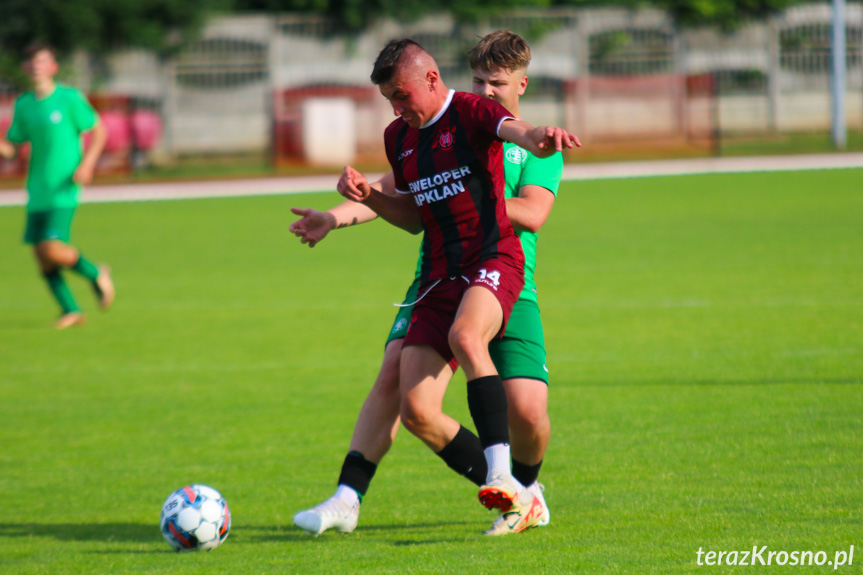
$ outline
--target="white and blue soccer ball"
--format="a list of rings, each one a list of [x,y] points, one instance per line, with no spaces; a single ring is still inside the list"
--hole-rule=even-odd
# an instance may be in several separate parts
[[[227,502],[217,490],[203,484],[193,484],[177,490],[168,497],[162,508],[160,519],[160,525],[162,533],[167,542],[177,551],[209,551],[219,546],[228,536],[231,525],[231,515]]]

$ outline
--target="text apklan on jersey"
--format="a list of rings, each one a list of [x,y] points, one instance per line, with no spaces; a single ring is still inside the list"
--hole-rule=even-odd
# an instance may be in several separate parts
[[[496,101],[462,92],[450,91],[446,102],[439,113],[423,127],[415,129],[399,118],[391,123],[385,131],[386,152],[394,173],[397,192],[411,194],[422,216],[424,229],[422,277],[424,281],[460,276],[465,269],[489,258],[510,259],[517,268],[524,268],[523,252],[506,213],[504,194],[503,147],[498,134],[500,124],[514,117]]]

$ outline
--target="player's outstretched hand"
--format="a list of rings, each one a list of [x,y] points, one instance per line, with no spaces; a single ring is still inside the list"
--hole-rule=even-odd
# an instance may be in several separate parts
[[[299,238],[302,244],[307,244],[312,247],[325,238],[330,231],[335,228],[335,219],[333,215],[328,213],[312,209],[298,208],[291,208],[292,213],[302,217],[290,224],[289,230]]]
[[[371,193],[372,189],[365,176],[350,166],[345,166],[343,173],[337,185],[337,189],[341,195],[349,200],[362,203],[367,199]]]
[[[564,147],[568,149],[581,146],[579,139],[574,135],[559,127],[544,126],[535,128],[531,134],[539,149],[551,153],[564,151]]]

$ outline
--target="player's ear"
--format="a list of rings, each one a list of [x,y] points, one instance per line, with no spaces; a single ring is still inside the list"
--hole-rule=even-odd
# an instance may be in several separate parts
[[[433,70],[429,70],[426,76],[428,88],[430,92],[434,92],[440,79],[437,71]]]
[[[525,74],[520,81],[519,86],[519,93],[518,91],[519,96],[524,95],[525,91],[529,82],[529,77]]]

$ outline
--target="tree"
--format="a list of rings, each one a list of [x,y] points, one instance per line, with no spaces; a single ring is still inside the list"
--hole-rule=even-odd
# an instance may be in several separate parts
[[[412,21],[429,14],[444,12],[451,12],[458,20],[472,22],[481,16],[513,8],[545,6],[549,5],[550,0],[234,0],[233,8],[239,11],[263,11],[272,13],[295,12],[315,13],[333,17],[342,31],[356,31],[364,28],[379,18],[391,18],[401,21]]]
[[[98,55],[122,48],[143,47],[165,54],[179,48],[185,38],[197,31],[210,12],[230,7],[230,0],[3,0],[3,16],[0,21],[0,75],[13,81],[21,80],[17,70],[21,52],[29,44],[36,41],[47,42],[55,47],[61,57],[77,49],[84,49]]]
[[[801,3],[802,0],[635,0],[553,0],[553,5],[564,6],[577,6],[581,7],[614,5],[633,8],[651,6],[667,11],[680,26],[717,26],[725,30],[733,30],[747,20],[764,18],[776,13],[792,5]]]

